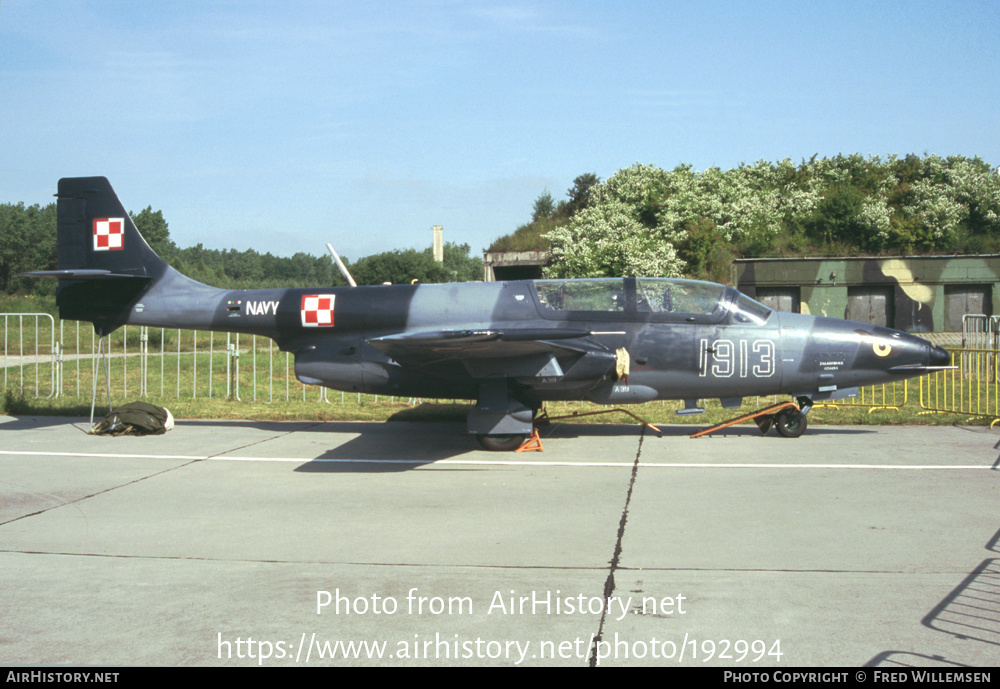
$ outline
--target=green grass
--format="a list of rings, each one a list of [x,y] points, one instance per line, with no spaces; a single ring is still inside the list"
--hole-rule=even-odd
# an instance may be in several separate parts
[[[473,402],[445,400],[439,401],[369,395],[304,386],[294,378],[294,358],[271,347],[269,339],[257,338],[255,378],[252,351],[242,350],[238,364],[231,367],[225,351],[207,352],[199,342],[198,354],[151,351],[144,374],[137,355],[110,357],[113,405],[141,399],[169,408],[176,418],[345,421],[426,420],[462,421]],[[925,406],[964,410],[959,413],[932,413],[920,406],[920,385],[915,379],[882,392],[881,388],[863,390],[863,398],[818,405],[809,413],[811,424],[880,425],[987,424],[997,417],[997,385],[962,383],[962,375],[929,386]],[[89,415],[95,370],[89,359],[64,361],[61,394],[54,395],[51,363],[40,362],[7,369],[1,413],[16,415]],[[711,425],[788,399],[788,397],[747,397],[740,409],[723,409],[717,400],[704,400],[705,415],[680,416],[675,413],[684,406],[679,401],[657,401],[622,408],[655,424]],[[550,416],[565,416],[609,409],[599,405],[583,402],[551,402],[545,405]],[[590,415],[571,420],[576,423],[634,423],[627,414]],[[107,399],[103,367],[97,367],[97,414],[106,413]],[[900,409],[884,408],[897,403]]]
[[[271,403],[259,395],[256,402],[244,396],[240,402],[223,397],[202,398],[151,395],[141,399],[168,408],[177,419],[239,419],[281,421],[463,421],[472,405],[471,401],[419,400],[327,391],[326,401],[320,400],[321,389],[314,387],[306,387],[306,401],[301,400],[301,384],[299,394],[287,402],[283,396]],[[951,413],[929,413],[912,402],[900,409],[872,409],[867,405],[839,404],[835,406],[817,406],[810,412],[809,419],[812,425],[919,425],[988,424],[993,417]],[[723,409],[716,400],[705,402],[705,414],[694,416],[680,416],[674,413],[684,405],[675,401],[658,401],[621,407],[655,425],[673,424],[703,426],[715,424],[788,399],[780,397],[747,398],[741,410]],[[90,395],[65,395],[48,400],[8,389],[3,400],[3,414],[15,415],[89,416],[91,402]],[[551,417],[568,416],[612,408],[585,402],[549,402],[545,408]],[[636,423],[631,417],[623,412],[563,419],[573,423]],[[107,412],[107,397],[99,386],[96,411],[99,416]],[[119,394],[112,397],[113,405],[139,399],[137,395],[126,399]]]

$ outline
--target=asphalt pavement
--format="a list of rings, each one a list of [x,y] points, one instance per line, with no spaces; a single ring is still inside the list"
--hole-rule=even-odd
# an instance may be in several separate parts
[[[931,667],[995,666],[1000,653],[1000,431],[983,427],[812,427],[798,440],[764,435],[749,424],[691,440],[695,426],[665,426],[662,439],[636,425],[556,425],[543,429],[543,453],[487,453],[455,423],[390,423],[183,421],[162,437],[90,437],[85,419],[0,416],[0,664],[257,666],[326,665],[728,666],[741,669],[826,666]]]

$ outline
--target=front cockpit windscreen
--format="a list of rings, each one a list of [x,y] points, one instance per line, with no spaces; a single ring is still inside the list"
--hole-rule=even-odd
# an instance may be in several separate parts
[[[762,325],[766,322],[772,313],[772,309],[739,292],[737,297],[732,306],[731,311],[733,318],[737,323],[746,323]]]
[[[713,316],[721,314],[724,307],[723,298],[725,287],[715,283],[687,280],[656,278],[636,278],[636,309],[641,312],[671,313],[695,316]]]

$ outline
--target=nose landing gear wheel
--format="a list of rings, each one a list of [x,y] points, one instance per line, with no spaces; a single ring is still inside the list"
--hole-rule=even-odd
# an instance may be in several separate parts
[[[790,438],[798,438],[803,434],[807,426],[806,416],[798,411],[789,409],[781,412],[776,415],[774,425],[780,435]]]

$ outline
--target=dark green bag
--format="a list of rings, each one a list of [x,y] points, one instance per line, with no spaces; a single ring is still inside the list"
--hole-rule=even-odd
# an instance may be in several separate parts
[[[136,435],[163,434],[173,426],[173,419],[168,410],[145,402],[134,402],[123,405],[109,413],[91,430],[91,434],[119,436],[124,435]]]

